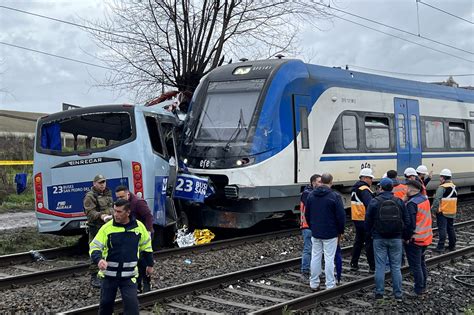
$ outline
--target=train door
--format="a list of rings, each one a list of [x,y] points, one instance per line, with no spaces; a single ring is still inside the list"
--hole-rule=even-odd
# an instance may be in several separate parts
[[[311,106],[310,97],[306,95],[293,95],[293,116],[294,120],[293,122],[294,140],[295,162],[295,183],[307,182],[312,174],[315,164],[314,159],[311,155],[309,133],[308,118]]]
[[[415,168],[421,164],[422,155],[421,148],[421,139],[419,111],[419,104],[417,100],[394,98],[394,107],[396,131],[397,163],[397,170],[400,175],[407,167],[411,167]]]

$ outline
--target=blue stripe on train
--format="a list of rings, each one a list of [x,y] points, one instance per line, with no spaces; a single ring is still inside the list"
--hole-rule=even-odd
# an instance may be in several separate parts
[[[392,159],[396,159],[397,155],[381,155],[373,156],[369,155],[357,156],[351,156],[322,156],[319,161],[339,161],[362,160],[379,160]],[[474,157],[474,152],[472,153],[447,154],[423,154],[421,158],[441,158],[464,157]]]

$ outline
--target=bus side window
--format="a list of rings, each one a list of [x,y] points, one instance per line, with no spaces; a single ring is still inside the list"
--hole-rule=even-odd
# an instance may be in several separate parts
[[[146,116],[145,119],[152,148],[155,153],[162,155],[164,155],[164,152],[161,141],[160,133],[158,129],[158,123],[155,117],[151,116]]]

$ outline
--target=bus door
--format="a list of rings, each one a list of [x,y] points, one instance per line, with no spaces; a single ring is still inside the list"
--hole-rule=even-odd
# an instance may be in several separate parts
[[[311,109],[310,97],[306,95],[295,95],[293,97],[293,128],[294,138],[295,174],[294,172],[295,183],[307,182],[309,178],[314,170],[315,165],[310,148],[308,117]]]
[[[394,107],[396,131],[397,166],[397,170],[398,174],[403,174],[404,170],[409,167],[415,168],[421,164],[422,157],[421,144],[420,119],[419,114],[419,105],[418,100],[395,98],[394,101]]]

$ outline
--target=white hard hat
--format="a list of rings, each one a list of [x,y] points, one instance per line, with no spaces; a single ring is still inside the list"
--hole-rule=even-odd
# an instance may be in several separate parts
[[[360,172],[359,177],[369,177],[374,178],[372,170],[369,168],[362,168]]]
[[[404,175],[407,176],[416,176],[418,175],[415,169],[410,167],[408,168],[406,168],[404,172]]]
[[[443,169],[442,171],[441,169],[440,176],[447,176],[452,177],[452,172],[448,169]]]
[[[427,167],[425,165],[421,165],[417,167],[416,170],[417,173],[423,174],[425,175],[429,173]]]
[[[387,178],[387,173],[384,173],[382,177],[383,178]]]

